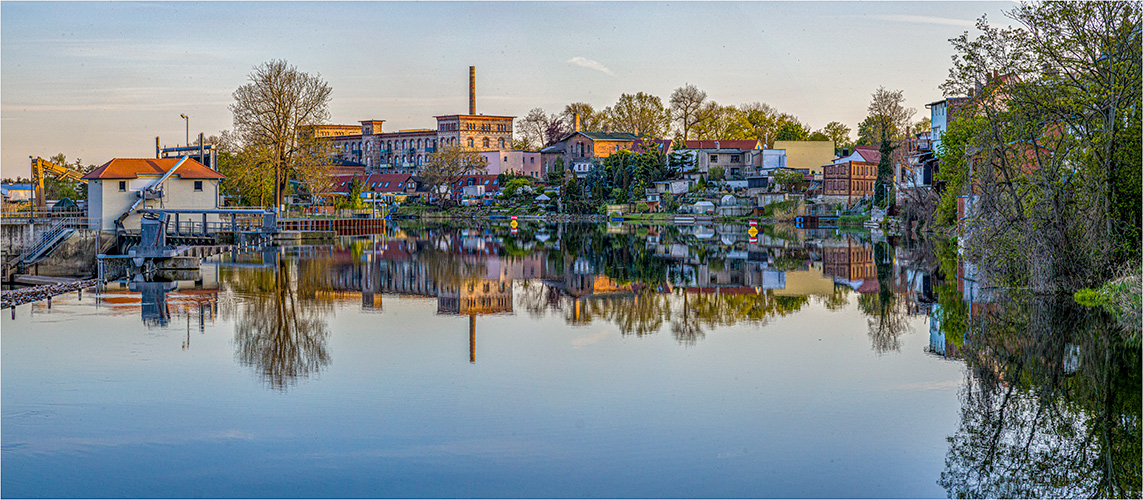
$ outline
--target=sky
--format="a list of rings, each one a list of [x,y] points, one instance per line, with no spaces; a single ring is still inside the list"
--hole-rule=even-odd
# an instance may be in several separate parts
[[[586,102],[599,109],[614,104],[622,93],[648,92],[666,100],[675,88],[694,83],[720,104],[767,103],[816,129],[836,120],[854,129],[865,116],[870,96],[879,87],[904,90],[906,105],[919,110],[914,120],[928,115],[923,105],[943,98],[939,86],[947,76],[953,50],[948,40],[973,29],[975,20],[985,14],[992,23],[1007,24],[1004,12],[1017,5],[1010,2],[655,2],[612,3],[566,2],[325,2],[158,2],[0,2],[0,174],[5,177],[28,176],[30,156],[46,157],[59,153],[95,166],[117,157],[154,157],[155,136],[165,145],[185,144],[188,123],[192,137],[232,129],[231,96],[259,63],[282,58],[302,71],[319,75],[332,86],[331,123],[348,124],[382,118],[385,131],[435,127],[433,116],[468,112],[468,66],[476,66],[478,113],[523,117],[536,106],[554,114],[570,102]]]

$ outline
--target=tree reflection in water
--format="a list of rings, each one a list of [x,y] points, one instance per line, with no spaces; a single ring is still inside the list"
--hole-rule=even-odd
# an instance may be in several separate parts
[[[1077,307],[1071,297],[1039,297],[1015,297],[984,304],[971,304],[963,354],[969,368],[967,382],[960,396],[962,404],[960,429],[950,438],[945,470],[938,481],[951,498],[1140,497],[1141,454],[1140,413],[1140,351],[1138,345],[1130,346],[1103,312]]]
[[[303,379],[317,374],[331,362],[326,344],[328,333],[325,316],[332,312],[332,303],[316,300],[314,290],[307,290],[308,279],[296,282],[291,277],[291,263],[282,261],[272,270],[229,269],[226,281],[237,296],[235,307],[235,355],[240,363],[254,368],[266,384],[274,389],[283,391]],[[299,274],[303,276],[322,271],[310,268],[329,264],[321,260],[304,260],[297,263]]]

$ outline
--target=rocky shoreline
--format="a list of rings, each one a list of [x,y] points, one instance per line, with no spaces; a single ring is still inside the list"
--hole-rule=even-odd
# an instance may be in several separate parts
[[[99,279],[89,279],[63,283],[41,285],[13,290],[7,290],[0,292],[0,308],[8,308],[43,299],[95,286],[99,283]]]

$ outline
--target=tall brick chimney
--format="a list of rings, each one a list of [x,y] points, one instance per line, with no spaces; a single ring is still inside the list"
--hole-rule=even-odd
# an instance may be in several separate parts
[[[470,66],[469,71],[469,115],[476,115],[476,96],[475,73],[475,66]]]
[[[578,112],[574,112],[574,131],[577,132],[581,130],[581,125],[580,116]]]

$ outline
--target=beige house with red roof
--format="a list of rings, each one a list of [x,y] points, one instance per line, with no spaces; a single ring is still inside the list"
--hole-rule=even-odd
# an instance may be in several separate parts
[[[115,231],[115,220],[134,206],[134,210],[145,208],[209,209],[219,207],[219,183],[225,176],[195,160],[189,158],[164,180],[164,175],[179,163],[180,158],[116,158],[95,169],[83,177],[88,183],[88,218],[100,219],[99,226],[104,231]],[[140,217],[139,213],[131,213],[122,221],[127,230],[138,230]],[[208,222],[219,222],[218,214],[207,215]],[[149,188],[152,193],[144,197],[144,191]]]

